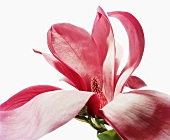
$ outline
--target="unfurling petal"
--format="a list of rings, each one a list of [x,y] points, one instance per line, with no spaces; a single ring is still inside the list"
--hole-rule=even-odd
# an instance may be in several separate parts
[[[36,140],[46,134],[49,133],[54,130],[66,123],[76,116],[82,108],[83,108],[90,98],[95,98],[94,94],[90,92],[76,91],[59,90],[57,91],[53,91],[44,93],[37,96],[19,108],[18,108],[14,110],[6,111],[0,111],[0,139],[3,140]]]
[[[113,127],[122,138],[122,139],[129,140],[169,140],[170,138],[170,97],[166,94],[151,90],[137,90],[127,93],[118,94],[114,99],[114,100],[104,107],[100,113],[104,117],[106,122]]]
[[[111,25],[109,21],[102,8],[98,6],[98,10],[96,18],[94,24],[92,32],[92,36],[97,46],[96,50],[97,49],[98,50],[100,59],[101,65],[103,65],[103,90],[107,100],[110,102],[112,100],[114,89],[114,80],[115,74],[116,74],[114,70],[115,64],[115,44],[113,32]]]
[[[101,72],[101,65],[99,59],[98,52],[96,48],[96,43],[95,45],[94,41],[88,32],[81,28],[73,25],[71,24],[64,23],[60,24],[54,24],[48,32],[48,44],[49,48],[54,56],[58,59],[61,61],[59,62],[65,63],[72,68],[78,73],[82,76],[86,83],[88,88],[89,91],[90,89],[90,85],[91,77],[96,76],[102,81]]]
[[[23,105],[29,101],[36,96],[45,92],[57,90],[61,89],[60,88],[48,85],[36,85],[38,86],[33,86],[26,88],[22,90],[16,94],[14,95],[5,102],[4,103],[0,105],[0,110],[3,111],[8,110],[12,110],[17,108]]]
[[[66,83],[67,81],[70,85],[71,82],[71,85],[80,90],[85,90],[86,92],[87,88],[86,85],[84,81],[80,75],[70,67],[66,64],[61,62],[61,61],[57,59],[53,56],[49,54],[45,53],[35,50],[33,51],[40,54],[42,54],[46,61],[52,66],[66,77],[69,79],[69,83],[67,79]]]
[[[89,115],[93,116],[97,116],[98,114],[98,112],[100,108],[100,102],[101,102],[99,97],[98,94],[94,94],[93,96],[95,97],[91,98],[90,99],[87,104],[87,111]]]
[[[92,37],[94,40],[97,46],[96,51],[97,49],[99,53],[99,57],[101,64],[102,66],[103,64],[103,63],[106,57],[108,50],[108,41],[107,39],[110,33],[110,30],[112,30],[112,28],[108,19],[101,7],[98,7],[96,18],[94,22],[92,33]],[[114,41],[114,37],[112,35],[112,37]],[[113,56],[112,56],[113,58],[115,57]]]
[[[143,80],[136,76],[130,76],[126,82],[125,85],[126,86],[132,89],[137,89],[141,88],[145,86],[147,86],[145,82]]]
[[[132,15],[130,13],[124,12],[109,12],[108,15],[111,16],[112,16],[120,20],[120,21],[123,25],[126,30],[126,31],[128,35],[129,41],[129,57],[128,61],[126,65],[122,71],[119,78],[118,79],[116,86],[115,93],[118,93],[122,91],[125,83],[126,81],[135,69],[136,69],[140,62],[143,54],[144,48],[144,35],[143,30],[140,24],[136,18]]]

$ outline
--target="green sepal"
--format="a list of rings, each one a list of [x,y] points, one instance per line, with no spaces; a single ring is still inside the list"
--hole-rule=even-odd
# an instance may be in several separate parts
[[[102,133],[98,133],[97,138],[98,136],[99,140],[121,140],[121,139],[114,130],[110,130],[106,131]]]
[[[87,122],[88,124],[87,115],[87,111],[86,106],[82,108],[82,109],[75,118],[76,119],[83,122]]]
[[[82,108],[81,111],[77,114],[80,116],[85,116],[89,114],[87,114],[87,110],[86,106]]]

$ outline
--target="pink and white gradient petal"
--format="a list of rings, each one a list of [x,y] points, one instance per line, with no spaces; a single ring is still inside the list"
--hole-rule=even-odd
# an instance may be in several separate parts
[[[94,94],[90,92],[78,91],[56,90],[58,91],[54,91],[48,92],[38,95],[34,98],[22,106],[16,109],[7,111],[0,111],[0,139],[5,140],[36,140],[39,138],[63,125],[69,121],[76,116],[79,112],[85,105],[88,101],[89,99],[97,97]]]
[[[92,36],[97,46],[98,51],[101,64],[103,67],[103,85],[102,89],[106,97],[107,101],[111,101],[113,97],[114,89],[114,85],[115,71],[114,73],[115,67],[115,44],[113,31],[110,23],[106,15],[101,7],[98,7],[97,14],[93,27],[92,34]]]
[[[57,59],[52,55],[45,53],[35,50],[33,51],[37,53],[38,53],[42,55],[43,55],[43,56],[47,62],[67,78],[64,79],[66,79],[66,83],[67,82],[79,90],[87,90],[87,87],[85,82],[81,76],[69,66],[58,59]]]
[[[126,30],[127,34],[128,34],[129,42],[129,56],[128,61],[126,65],[120,74],[118,78],[118,80],[116,84],[115,93],[116,94],[123,91],[124,85],[126,81],[133,72],[138,66],[141,60],[143,54],[144,48],[144,35],[143,30],[140,24],[136,18],[131,14],[127,12],[122,12],[116,11],[114,12],[108,12],[108,16],[117,18],[122,24]]]
[[[111,102],[102,109],[101,114],[109,125],[113,127],[122,138],[123,139],[127,140],[132,139],[141,139],[150,140],[152,139],[157,140],[161,140],[165,139],[166,140],[170,139],[170,118],[169,120],[170,112],[170,97],[163,93],[157,91],[149,90],[134,90],[134,91],[127,93],[122,93],[117,95],[112,102]]]
[[[23,105],[28,102],[33,98],[40,94],[44,93],[45,92],[56,90],[60,90],[60,88],[48,85],[38,85],[36,86],[32,86],[24,89],[17,93],[11,97],[5,102],[0,105],[0,109],[1,111],[12,110],[17,108]]]

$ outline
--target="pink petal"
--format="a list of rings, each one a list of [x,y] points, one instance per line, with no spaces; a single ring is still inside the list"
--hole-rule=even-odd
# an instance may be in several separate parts
[[[85,83],[81,76],[79,74],[66,64],[61,62],[61,61],[57,59],[53,56],[36,50],[33,51],[40,54],[42,54],[46,61],[57,70],[69,79],[73,86],[80,90],[87,90],[86,84]]]
[[[43,93],[48,91],[59,90],[60,88],[52,86],[46,85],[36,85],[38,86],[33,86],[26,88],[22,90],[16,94],[14,95],[5,102],[4,103],[0,105],[0,110],[3,111],[8,110],[12,110],[17,108],[23,105],[29,101],[36,96]]]
[[[126,81],[135,69],[136,69],[140,62],[143,54],[144,48],[144,35],[143,30],[140,24],[136,18],[132,15],[130,13],[124,12],[109,12],[108,15],[111,16],[112,16],[120,20],[120,21],[123,25],[125,28],[129,38],[129,58],[127,63],[124,69],[123,69],[117,82],[117,87],[116,85],[115,93],[118,93],[122,91],[125,83]]]
[[[143,80],[136,76],[130,76],[126,82],[125,85],[126,86],[132,89],[137,89],[141,88],[145,86],[147,86],[145,82]]]
[[[170,96],[167,95],[160,92],[149,90],[136,90],[129,93],[125,93],[119,94],[114,98],[114,100],[104,107],[101,112],[102,116],[104,117],[106,122],[112,126],[122,138],[123,139],[129,140],[133,139],[138,140],[138,139],[143,140],[169,140],[170,138]]]
[[[85,80],[89,91],[90,89],[90,82],[92,77],[96,76],[102,81],[101,71],[101,67],[97,49],[95,44],[92,38],[88,32],[83,29],[73,25],[65,23],[61,23],[63,24],[54,24],[48,32],[48,42],[49,48],[54,56],[58,59],[61,61],[59,62],[65,63],[72,68],[78,73],[82,76],[81,77]]]
[[[108,47],[109,47],[108,41],[107,39],[110,33],[110,30],[112,30],[112,28],[108,19],[106,15],[101,7],[98,7],[97,12],[97,13],[94,23],[92,33],[92,37],[94,40],[97,46],[97,47],[99,54],[101,65],[103,65],[103,63],[106,57],[108,51]],[[114,39],[113,35],[112,38]],[[114,57],[113,55],[112,57]]]
[[[96,117],[98,114],[98,112],[100,108],[100,99],[98,95],[99,94],[97,94],[92,95],[96,97],[94,97],[89,99],[88,103],[87,104],[87,111],[89,115]]]
[[[77,85],[76,87],[76,85],[66,77],[62,77],[58,79],[61,81],[64,81],[65,82],[78,89]],[[81,89],[78,90],[88,91],[86,90],[84,90],[82,89],[84,88]],[[84,89],[86,89],[88,88],[85,88]],[[86,86],[85,85],[85,87],[86,87]]]
[[[114,37],[113,33],[112,28],[109,21],[102,8],[98,6],[98,10],[96,18],[94,24],[92,32],[92,36],[97,46],[101,63],[103,66],[103,90],[106,97],[108,101],[111,101],[113,97],[114,87],[114,81],[115,73],[114,69],[115,61],[115,44]]]
[[[66,123],[76,116],[82,108],[83,108],[90,98],[95,98],[95,94],[93,97],[93,93],[89,92],[73,91],[62,90],[60,91],[53,91],[44,93],[37,96],[27,103],[19,108],[9,111],[0,111],[0,122],[1,126],[0,135],[0,139],[7,140],[36,140],[46,134],[49,133],[54,130]]]

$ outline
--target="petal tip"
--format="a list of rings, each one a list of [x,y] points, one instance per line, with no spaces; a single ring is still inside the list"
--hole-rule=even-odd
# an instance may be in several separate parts
[[[35,53],[42,54],[42,52],[35,49],[32,49]]]

